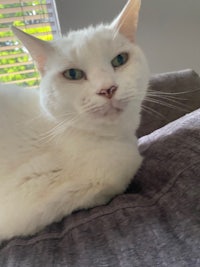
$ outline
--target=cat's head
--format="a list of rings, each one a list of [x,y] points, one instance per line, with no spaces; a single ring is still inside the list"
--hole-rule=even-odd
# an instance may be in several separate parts
[[[140,4],[140,0],[129,0],[125,7],[119,15],[111,24],[107,25],[102,24],[95,27],[91,26],[85,29],[71,32],[62,38],[51,42],[42,41],[13,27],[13,31],[26,47],[35,61],[42,77],[40,89],[40,94],[41,104],[45,112],[53,119],[58,122],[63,122],[84,130],[91,130],[104,131],[108,128],[112,128],[114,125],[120,128],[127,124],[132,124],[134,131],[138,126],[141,103],[145,95],[148,81],[148,68],[143,54],[139,47],[135,45],[135,40]]]

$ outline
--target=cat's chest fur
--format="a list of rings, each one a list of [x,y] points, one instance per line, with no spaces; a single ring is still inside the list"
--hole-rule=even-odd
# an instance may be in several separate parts
[[[42,180],[48,192],[48,184],[55,184],[55,187],[61,184],[80,185],[95,186],[98,184],[113,184],[120,178],[123,184],[122,175],[126,176],[126,172],[130,173],[128,179],[133,172],[131,164],[133,158],[137,157],[137,143],[134,137],[129,140],[114,140],[75,132],[60,139],[49,142],[41,139],[42,131],[32,131],[32,125],[31,129],[22,130],[16,127],[14,133],[14,139],[13,140],[8,136],[1,140],[0,145],[2,152],[4,149],[4,159],[0,159],[6,164],[2,164],[1,175],[3,175],[2,180],[7,180],[6,176],[10,176],[19,184],[23,183],[23,185],[30,183],[34,184],[34,180]],[[11,146],[3,146],[9,142]],[[124,188],[127,184],[126,177]]]

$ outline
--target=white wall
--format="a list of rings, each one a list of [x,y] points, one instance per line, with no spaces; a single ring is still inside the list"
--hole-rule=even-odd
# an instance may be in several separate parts
[[[146,53],[152,73],[156,73],[161,72],[177,70],[188,68],[193,68],[200,74],[200,0],[142,0],[142,5],[140,17],[138,34],[137,38],[138,42]],[[66,32],[70,29],[75,29],[85,27],[91,24],[96,24],[102,22],[110,22],[118,14],[126,2],[126,0],[56,0],[56,3],[61,26],[62,33]]]

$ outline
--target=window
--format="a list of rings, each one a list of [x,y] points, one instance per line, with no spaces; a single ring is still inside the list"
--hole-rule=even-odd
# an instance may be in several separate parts
[[[10,25],[14,25],[28,33],[33,35],[41,39],[49,41],[59,36],[60,34],[60,29],[57,17],[56,7],[54,1],[55,0],[39,0],[35,1],[25,0],[0,0],[0,82],[8,83],[9,84],[16,83],[23,86],[36,87],[39,83],[40,78],[31,58],[27,54],[25,49],[16,38],[10,30]]]

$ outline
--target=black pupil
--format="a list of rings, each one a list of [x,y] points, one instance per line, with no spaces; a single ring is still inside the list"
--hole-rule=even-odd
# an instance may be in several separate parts
[[[69,74],[72,79],[76,79],[76,73],[75,69],[70,69],[69,72]]]
[[[119,55],[117,56],[118,62],[121,66],[124,62],[124,59],[122,55]]]

